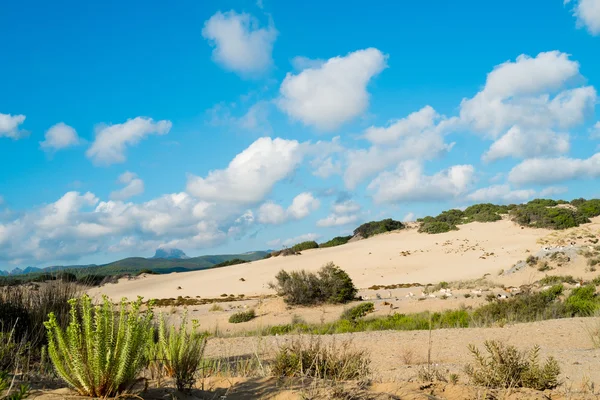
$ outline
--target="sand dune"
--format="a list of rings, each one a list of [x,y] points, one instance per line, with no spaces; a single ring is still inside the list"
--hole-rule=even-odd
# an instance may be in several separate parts
[[[507,220],[492,223],[472,223],[460,226],[460,230],[436,235],[419,234],[415,228],[393,232],[331,248],[308,250],[297,256],[277,257],[244,264],[209,270],[163,275],[147,276],[135,279],[122,279],[117,283],[90,290],[91,295],[105,294],[114,299],[123,297],[134,298],[139,295],[149,298],[171,298],[181,296],[215,298],[223,294],[252,295],[273,294],[268,285],[280,269],[290,270],[301,269],[315,271],[330,260],[348,272],[358,288],[366,288],[372,285],[378,285],[419,282],[423,284],[479,278],[486,274],[497,275],[498,271],[510,269],[517,261],[526,259],[528,252],[538,252],[544,237],[557,233],[543,229],[522,228]]]

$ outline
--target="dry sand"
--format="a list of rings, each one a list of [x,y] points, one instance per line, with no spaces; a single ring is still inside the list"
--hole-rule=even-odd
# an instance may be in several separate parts
[[[110,284],[90,291],[91,295],[105,294],[114,299],[123,297],[134,298],[139,295],[149,298],[174,298],[181,296],[216,298],[223,294],[263,295],[274,293],[267,287],[279,270],[305,269],[315,271],[328,262],[333,262],[349,273],[358,288],[367,288],[373,285],[386,285],[400,283],[432,283],[480,278],[485,274],[497,275],[500,270],[508,270],[518,261],[526,258],[528,251],[537,252],[540,248],[539,240],[552,232],[544,229],[523,229],[509,221],[504,220],[493,223],[473,223],[461,226],[458,231],[435,235],[422,234],[413,229],[393,232],[331,248],[308,250],[297,256],[278,257],[216,269],[145,277],[131,280],[123,279],[117,284]]]

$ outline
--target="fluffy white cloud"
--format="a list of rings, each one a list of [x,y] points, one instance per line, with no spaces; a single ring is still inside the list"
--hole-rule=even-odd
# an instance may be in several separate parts
[[[136,174],[128,171],[120,175],[118,181],[126,186],[121,189],[116,191],[111,192],[110,196],[111,200],[126,200],[130,198],[140,194],[144,192],[144,183],[142,179],[138,178]]]
[[[599,121],[595,123],[595,124],[591,129],[590,136],[593,138],[600,138],[600,121]]]
[[[402,222],[412,222],[416,220],[415,215],[414,213],[410,212],[403,217]]]
[[[557,155],[567,153],[570,147],[568,135],[555,133],[551,130],[529,130],[526,132],[518,126],[513,126],[509,131],[493,143],[490,148],[482,157],[484,161],[489,162],[508,157],[525,158],[529,158],[547,155]]]
[[[348,225],[348,224],[355,223],[359,220],[357,215],[341,215],[331,214],[323,219],[317,220],[317,226],[322,227],[328,227]]]
[[[354,189],[358,184],[391,166],[407,160],[428,160],[436,157],[452,148],[453,144],[446,143],[444,139],[444,133],[451,127],[455,120],[447,120],[439,115],[429,105],[403,119],[393,122],[387,127],[370,127],[364,135],[375,144],[366,149],[345,150],[346,162],[346,167],[343,178],[347,188]]]
[[[101,201],[93,193],[68,192],[55,202],[21,214],[12,215],[9,220],[0,222],[0,261],[18,264],[58,261],[76,260],[82,256],[98,252],[134,251],[139,252],[149,252],[161,245],[189,249],[199,249],[223,243],[229,237],[239,237],[253,224],[254,218],[251,211],[240,211],[235,208],[228,208],[198,200],[186,193],[167,194],[143,203],[124,202],[119,200]]]
[[[303,153],[300,145],[297,141],[278,138],[272,139],[268,137],[258,139],[246,149],[240,153],[231,161],[226,169],[210,171],[206,178],[191,175],[188,179],[187,191],[197,197],[207,201],[226,202],[242,204],[251,204],[260,202],[271,190],[277,182],[287,177],[298,165],[302,161]]]
[[[534,197],[536,193],[535,190],[528,189],[518,190],[514,190],[507,184],[500,185],[494,185],[476,190],[468,195],[467,199],[476,203],[487,203],[487,202],[504,204],[519,203],[523,203]]]
[[[314,233],[305,234],[283,240],[279,239],[275,239],[267,242],[266,244],[270,246],[275,247],[282,246],[289,247],[302,242],[309,241],[315,241],[319,239],[321,235]]]
[[[464,193],[472,183],[474,174],[474,167],[470,165],[456,165],[430,176],[424,175],[422,166],[419,162],[407,161],[400,164],[395,171],[382,173],[368,185],[368,189],[374,193],[373,197],[376,203],[393,203],[403,201],[432,201],[445,200],[456,197]]]
[[[520,185],[529,184],[546,184],[558,182],[562,182],[574,179],[587,179],[600,177],[600,153],[597,153],[586,159],[580,159],[564,157],[552,158],[537,158],[525,160],[513,168],[510,172],[508,178],[510,182]]]
[[[246,13],[237,14],[234,10],[225,13],[217,12],[205,23],[202,33],[203,37],[208,40],[213,47],[213,59],[227,69],[246,76],[252,76],[265,72],[272,64],[272,55],[273,45],[278,33],[272,24],[265,28],[261,28],[257,19]]]
[[[277,101],[278,106],[292,118],[322,130],[334,130],[344,123],[362,114],[367,109],[369,101],[369,94],[366,89],[369,81],[386,67],[386,55],[374,48],[369,48],[351,53],[343,57],[334,57],[322,64],[305,69],[297,75],[288,72],[280,88],[280,97]]]
[[[258,222],[266,224],[280,224],[290,220],[298,220],[307,217],[312,212],[318,209],[320,205],[320,201],[314,197],[310,192],[305,192],[298,195],[293,199],[292,203],[286,210],[281,206],[272,202],[266,202],[258,209]]]
[[[26,131],[19,130],[19,126],[25,121],[26,117],[25,115],[18,115],[4,114],[0,113],[0,137],[6,137],[14,139],[18,139],[23,137],[27,135]]]
[[[126,147],[136,144],[147,136],[152,134],[163,135],[168,133],[172,126],[172,122],[165,120],[155,122],[152,118],[136,117],[137,118],[127,120],[125,123],[99,127],[96,130],[95,140],[85,154],[96,164],[107,165],[124,162]]]
[[[577,25],[580,27],[586,27],[590,34],[595,35],[600,35],[600,0],[574,0],[575,4],[573,12],[577,19]],[[572,0],[565,0],[565,4],[570,3]]]
[[[40,147],[46,151],[54,151],[63,149],[77,145],[81,143],[79,136],[74,128],[61,122],[54,125],[46,131],[44,141],[40,142]]]
[[[332,205],[332,211],[336,214],[342,214],[353,213],[358,212],[361,208],[360,204],[352,200],[345,200],[347,201],[337,202]]]
[[[515,62],[509,61],[499,65],[488,75],[484,89],[470,99],[464,99],[461,103],[460,117],[461,121],[477,132],[494,139],[514,125],[518,125],[523,128],[556,127],[567,128],[583,121],[583,115],[593,107],[596,97],[596,92],[593,87],[587,86],[571,89],[564,89],[565,85],[579,78],[579,64],[569,59],[568,55],[557,51],[538,54],[535,58],[524,55],[518,56]],[[553,98],[550,94],[558,92]]]

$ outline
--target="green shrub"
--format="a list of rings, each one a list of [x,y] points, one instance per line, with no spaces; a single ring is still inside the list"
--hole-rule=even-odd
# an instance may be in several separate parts
[[[317,274],[311,273],[304,270],[288,272],[281,270],[276,276],[276,282],[269,285],[278,295],[283,297],[286,303],[294,305],[306,305],[317,304],[326,302],[331,303],[344,303],[353,300],[356,295],[357,290],[348,274],[332,263],[328,263],[319,270]]]
[[[105,296],[101,305],[93,305],[90,297],[86,295],[78,299],[70,300],[70,320],[66,330],[61,327],[54,312],[49,314],[49,319],[45,324],[48,334],[48,353],[59,376],[82,395],[97,397],[112,397],[129,388],[135,381],[140,371],[145,367],[147,350],[152,332],[152,321],[153,315],[151,306],[144,312],[139,311],[142,304],[141,296],[137,301],[128,304],[124,299],[121,303],[119,313],[115,313],[113,305]]]
[[[54,313],[57,321],[62,327],[66,327],[69,317],[69,299],[76,297],[81,289],[73,283],[57,280],[34,287],[20,286],[0,287],[0,294],[0,329],[4,331],[14,330],[15,340],[19,341],[26,338],[34,349],[38,349],[47,342],[44,323],[49,313]]]
[[[448,232],[454,230],[459,230],[456,226],[448,223],[448,222],[439,221],[430,221],[422,222],[418,230],[421,233],[436,234]]]
[[[0,371],[0,399],[5,400],[21,400],[26,398],[29,396],[30,388],[27,384],[20,384],[18,388],[13,388],[13,380],[9,375],[7,371]]]
[[[549,275],[551,276],[546,276],[539,281],[540,286],[541,285],[554,285],[564,283],[572,284],[576,284],[578,282],[570,275],[565,276],[561,276]]]
[[[539,360],[539,346],[535,346],[527,353],[519,351],[513,346],[507,345],[497,341],[485,341],[484,346],[488,354],[484,356],[475,346],[469,345],[469,351],[473,354],[475,366],[467,365],[465,371],[473,384],[494,388],[513,388],[524,387],[539,390],[554,389],[558,384],[558,377],[560,373],[560,368],[556,360],[550,356],[541,366]]]
[[[558,203],[553,200],[536,199],[524,204],[518,206],[511,210],[511,215],[514,221],[521,225],[539,228],[562,229],[578,226],[583,223],[589,222],[589,219],[583,214],[575,210],[567,208],[561,208],[555,207]]]
[[[272,366],[272,374],[277,377],[312,377],[337,381],[356,380],[364,378],[369,374],[370,361],[365,351],[352,349],[350,342],[344,342],[338,345],[334,342],[328,345],[323,344],[320,338],[311,337],[307,341],[301,338],[295,339],[279,348]]]
[[[562,294],[563,286],[559,284],[551,287],[550,289],[536,293],[526,293],[519,296],[515,296],[502,301],[498,301],[494,299],[490,302],[480,307],[473,312],[473,319],[479,324],[488,324],[497,321],[531,322],[532,321],[555,318],[560,318],[564,316],[564,306],[559,300],[559,296]]]
[[[243,312],[239,312],[235,313],[230,316],[229,321],[231,323],[240,323],[247,322],[255,318],[256,318],[256,314],[254,310],[250,308],[250,310]]]
[[[319,244],[319,247],[322,248],[333,247],[345,244],[353,237],[351,236],[338,236],[326,242]]]
[[[365,223],[361,225],[353,231],[354,236],[359,235],[364,238],[383,233],[404,228],[404,224],[398,221],[397,221],[390,218],[379,221],[373,221]]]
[[[344,311],[339,319],[351,320],[349,321],[354,321],[365,316],[369,313],[374,312],[374,305],[371,301],[366,303],[363,303],[345,310]]]
[[[164,370],[167,376],[175,378],[176,386],[179,391],[190,390],[193,386],[196,380],[198,371],[202,361],[206,344],[206,336],[197,333],[197,324],[195,320],[189,333],[187,329],[187,314],[185,314],[181,323],[178,329],[173,326],[167,331],[164,315],[161,314],[158,332],[158,342],[154,345],[158,347],[155,352],[158,357],[153,361],[160,364],[158,368]]]
[[[535,266],[539,260],[538,257],[531,255],[529,255],[526,260],[526,263],[530,266]]]
[[[318,243],[314,241],[307,241],[296,244],[290,248],[294,252],[298,252],[310,249],[314,249],[319,247]]]
[[[570,316],[590,316],[599,308],[599,300],[595,293],[595,286],[589,285],[573,289],[573,290],[565,301],[565,304],[567,312]]]
[[[587,218],[591,218],[600,215],[600,199],[593,199],[589,200],[586,200],[576,206],[579,212]]]
[[[236,258],[231,260],[221,262],[210,267],[211,268],[216,268],[235,265],[246,263],[250,262],[249,261]]]

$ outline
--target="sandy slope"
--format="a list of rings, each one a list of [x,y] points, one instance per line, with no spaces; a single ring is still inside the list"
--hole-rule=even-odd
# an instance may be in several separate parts
[[[536,242],[551,232],[543,229],[523,229],[509,221],[499,221],[494,223],[473,223],[461,226],[460,230],[436,235],[419,234],[415,229],[411,229],[390,233],[332,248],[308,250],[297,256],[279,257],[217,269],[146,277],[129,280],[122,280],[117,284],[110,284],[90,291],[91,295],[105,294],[114,299],[125,297],[133,298],[139,294],[147,298],[170,298],[180,296],[215,298],[224,293],[231,294],[259,295],[272,293],[267,286],[279,270],[305,269],[315,271],[330,260],[346,270],[359,288],[365,288],[375,284],[389,284],[418,282],[425,283],[480,278],[486,273],[495,274],[502,269],[508,269],[516,262],[525,258],[527,250],[538,251],[541,245]],[[411,252],[407,256],[400,252]]]

